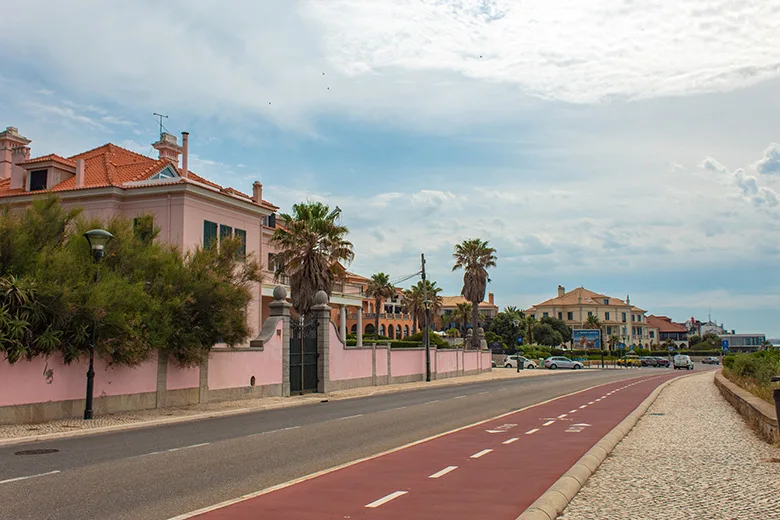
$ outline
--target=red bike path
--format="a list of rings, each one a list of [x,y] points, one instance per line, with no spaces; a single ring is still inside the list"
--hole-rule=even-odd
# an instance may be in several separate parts
[[[485,518],[514,520],[596,443],[627,416],[658,386],[677,375],[656,373],[599,386],[551,401],[350,466],[286,487],[198,515],[196,520],[313,519],[464,519]]]

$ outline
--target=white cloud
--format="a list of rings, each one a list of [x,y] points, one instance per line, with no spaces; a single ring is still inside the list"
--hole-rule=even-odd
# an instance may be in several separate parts
[[[741,169],[734,172],[734,177],[736,185],[741,189],[743,196],[755,206],[760,208],[765,207],[776,208],[780,203],[780,198],[777,192],[767,187],[760,186],[756,177],[746,174]]]
[[[764,152],[764,157],[755,164],[755,168],[759,173],[769,175],[780,174],[780,144],[776,143],[771,143]]]

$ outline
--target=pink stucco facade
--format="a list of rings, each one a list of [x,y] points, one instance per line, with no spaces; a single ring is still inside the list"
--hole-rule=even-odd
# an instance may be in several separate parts
[[[442,349],[436,352],[437,360],[436,371],[440,374],[452,373],[457,371],[459,367],[458,355],[460,355],[459,351]]]
[[[424,349],[398,349],[391,351],[392,358],[391,363],[391,368],[393,377],[423,374],[425,370],[425,353]]]
[[[173,359],[168,361],[167,378],[167,390],[178,390],[190,388],[195,388],[199,387],[200,370],[200,366],[186,367],[181,367],[177,365]]]
[[[275,333],[269,341],[265,343],[262,350],[247,350],[215,349],[209,354],[208,381],[208,390],[216,390],[229,388],[250,387],[251,377],[255,376],[255,386],[282,384],[282,352],[281,335]],[[282,323],[278,322],[276,331],[281,331]]]
[[[373,377],[373,358],[372,349],[368,348],[353,348],[347,349],[340,340],[334,323],[330,321],[329,332],[330,349],[329,352],[329,362],[330,380],[334,381],[367,378]]]
[[[20,361],[12,366],[5,361],[0,362],[0,406],[7,406],[46,402],[65,401],[84,398],[88,365],[87,359],[67,365],[56,355],[47,359],[40,358],[29,361]],[[134,368],[122,367],[109,367],[103,361],[95,359],[95,382],[94,397],[124,395],[151,392],[156,392],[157,361],[156,357]]]
[[[388,348],[376,348],[376,373],[378,377],[382,377],[387,376],[387,372]]]
[[[479,366],[479,353],[475,351],[465,351],[464,354],[464,370],[467,371],[477,370]]]

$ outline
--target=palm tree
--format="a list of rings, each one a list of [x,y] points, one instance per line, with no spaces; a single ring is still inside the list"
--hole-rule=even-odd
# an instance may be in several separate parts
[[[467,302],[465,303],[458,303],[455,308],[450,315],[451,320],[455,322],[461,332],[461,333],[465,338],[465,328],[470,318],[471,314],[472,304]]]
[[[381,301],[395,295],[395,287],[391,284],[389,275],[383,272],[373,274],[368,284],[366,294],[369,297],[373,297],[375,301],[375,329],[378,335],[379,327],[379,318]]]
[[[535,343],[534,336],[534,330],[538,322],[537,323],[536,317],[532,315],[525,318],[525,324],[524,345],[525,343],[525,338],[529,339],[528,345],[531,345]]]
[[[353,244],[346,240],[348,228],[338,223],[341,211],[338,207],[333,210],[321,202],[306,202],[293,205],[291,214],[281,214],[279,218],[285,224],[276,228],[271,242],[277,247],[275,277],[277,282],[287,276],[291,290],[292,305],[301,316],[307,314],[311,308],[317,291],[324,290],[330,297],[333,284],[339,275],[338,267],[342,261],[348,263],[354,259]]]
[[[421,281],[420,279],[415,286],[422,299],[422,307],[421,307],[418,320],[420,321],[424,321],[425,313],[426,310],[424,304],[426,299],[431,302],[430,311],[430,315],[434,317],[440,312],[443,305],[443,299],[440,295],[442,289],[437,286],[437,282],[429,280]]]
[[[496,265],[495,249],[488,246],[488,242],[477,238],[464,240],[461,244],[455,245],[453,256],[455,263],[452,270],[463,269],[464,271],[462,295],[472,304],[472,325],[474,329],[473,340],[474,348],[479,349],[479,339],[476,333],[479,325],[479,304],[484,300],[486,288],[489,279],[487,269]]]
[[[587,329],[600,329],[601,324],[599,319],[597,316],[593,315],[589,315],[587,318],[586,322],[584,324],[584,328]]]
[[[413,286],[409,289],[404,291],[404,308],[406,313],[410,314],[413,320],[412,335],[417,333],[418,317],[422,309],[424,309],[423,298],[422,293],[418,290],[417,286]]]
[[[617,335],[611,335],[609,339],[609,344],[610,350],[616,350],[620,342],[620,337]]]

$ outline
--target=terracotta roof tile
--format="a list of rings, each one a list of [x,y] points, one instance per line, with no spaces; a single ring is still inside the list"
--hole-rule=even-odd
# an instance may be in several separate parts
[[[50,154],[40,157],[33,158],[18,164],[22,165],[26,165],[44,162],[51,161],[60,163],[71,167],[75,167],[75,161],[67,159],[55,154]]]
[[[608,306],[626,306],[625,301],[594,292],[581,287],[565,293],[563,296],[553,298],[535,305],[537,307],[559,305],[597,305],[601,306],[605,305],[603,300],[608,299]]]
[[[457,307],[458,304],[463,303],[470,303],[462,296],[442,296],[442,308],[453,307]],[[486,301],[484,301],[479,304],[479,308],[498,308],[497,306]]]
[[[653,328],[658,328],[661,333],[683,333],[687,332],[686,326],[680,323],[676,323],[666,316],[647,315],[647,321],[648,325]]]

